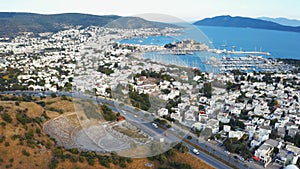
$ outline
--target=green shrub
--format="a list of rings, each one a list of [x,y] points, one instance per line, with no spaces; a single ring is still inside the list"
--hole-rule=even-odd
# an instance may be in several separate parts
[[[122,168],[126,168],[126,163],[124,161],[120,161],[120,167]]]
[[[84,156],[80,156],[79,159],[79,160],[82,164],[85,160],[85,157]]]
[[[54,151],[54,155],[59,158],[63,158],[63,152],[61,148],[55,148]]]
[[[6,124],[5,122],[1,122],[0,124],[3,128],[7,125]]]
[[[10,144],[9,142],[5,142],[5,146],[7,147],[11,145]]]
[[[1,116],[3,120],[9,123],[13,122],[12,121],[12,120],[11,116],[7,113],[6,112],[1,115]]]
[[[27,123],[29,123],[33,120],[30,118],[26,116],[28,115],[21,113],[17,113],[16,115],[16,119],[21,123],[24,125]]]
[[[49,168],[51,169],[55,169],[57,166],[59,162],[57,159],[53,158],[49,164]]]
[[[5,137],[1,137],[0,139],[0,143],[2,143],[5,139]]]
[[[70,151],[68,152],[71,152],[73,154],[78,154],[79,153],[78,148],[73,148],[68,150]]]
[[[117,117],[116,115],[117,114],[113,112],[108,106],[104,105],[102,105],[102,108],[104,119],[108,121],[115,121]]]
[[[38,128],[36,128],[36,132],[37,134],[41,134],[41,130]]]
[[[29,157],[30,155],[30,153],[23,149],[22,152],[22,154]]]
[[[70,159],[71,162],[76,163],[77,162],[77,158],[73,156],[71,156]]]
[[[133,162],[132,158],[128,158],[125,160],[129,163],[132,163]]]
[[[192,169],[192,167],[188,164],[177,162],[169,162],[169,166],[172,167],[174,167],[182,169]]]
[[[33,139],[34,135],[33,129],[28,129],[30,130],[26,133],[25,132],[25,137],[28,141],[29,140]]]
[[[68,100],[68,98],[64,95],[62,95],[61,98],[61,100]]]
[[[109,168],[110,166],[109,162],[110,164],[110,160],[109,157],[103,156],[99,158],[99,163],[103,166]]]
[[[51,93],[51,97],[54,98],[58,97],[57,96],[55,93]]]
[[[88,158],[87,160],[89,165],[93,166],[95,163],[95,158]]]

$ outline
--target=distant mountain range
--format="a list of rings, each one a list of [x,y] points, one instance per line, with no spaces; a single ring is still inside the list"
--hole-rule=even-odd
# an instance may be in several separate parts
[[[46,15],[31,13],[2,12],[0,12],[0,37],[5,36],[13,36],[20,32],[32,32],[36,33],[45,32],[55,32],[68,28],[66,27],[81,25],[82,27],[93,26],[121,27],[124,28],[145,28],[154,27],[158,28],[169,27],[177,27],[174,25],[168,24],[148,21],[141,18],[133,17],[123,17],[115,15],[108,15],[102,16],[85,14],[75,13],[56,14],[50,15]]]
[[[300,32],[300,26],[296,27],[282,25],[274,22],[258,19],[250,18],[246,17],[242,17],[236,16],[238,17],[234,17],[227,15],[223,16],[218,16],[211,18],[206,18],[202,20],[198,21],[194,23],[195,25],[212,26],[232,27],[237,27],[254,28],[263,29],[276,30],[283,31]]]
[[[278,18],[262,17],[260,17],[256,19],[259,19],[269,21],[277,23],[282,25],[291,26],[300,26],[300,20],[293,19],[281,18],[283,17]]]

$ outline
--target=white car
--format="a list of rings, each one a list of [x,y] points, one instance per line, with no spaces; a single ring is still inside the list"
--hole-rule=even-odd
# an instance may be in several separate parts
[[[228,155],[231,153],[228,151],[223,151]]]
[[[152,125],[154,128],[158,128],[158,125],[156,123],[152,123]]]
[[[242,157],[239,157],[239,160],[243,162],[246,160]]]
[[[199,150],[194,148],[193,150],[192,150],[194,154],[199,155],[200,154]]]

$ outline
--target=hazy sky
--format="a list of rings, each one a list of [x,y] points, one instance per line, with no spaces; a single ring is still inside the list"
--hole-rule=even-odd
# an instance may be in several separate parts
[[[293,19],[300,19],[300,0],[0,0],[1,4],[0,7],[0,11],[5,12],[31,12],[48,14],[57,13],[64,13],[71,12],[84,13],[104,15],[113,14],[125,16],[128,16],[145,13],[157,13],[166,14],[190,21],[218,15],[226,15],[256,17],[264,16],[273,17],[285,17]]]

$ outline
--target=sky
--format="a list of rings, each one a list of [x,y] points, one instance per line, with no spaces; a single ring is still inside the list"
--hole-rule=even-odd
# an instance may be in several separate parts
[[[0,12],[29,12],[46,14],[75,12],[78,13],[84,13],[100,15],[108,15],[112,14],[124,16],[133,16],[145,13],[154,13],[170,15],[187,21],[194,21],[208,17],[211,17],[221,15],[244,16],[249,17],[259,17],[263,16],[272,17],[283,17],[300,20],[300,0],[0,0]]]

